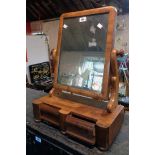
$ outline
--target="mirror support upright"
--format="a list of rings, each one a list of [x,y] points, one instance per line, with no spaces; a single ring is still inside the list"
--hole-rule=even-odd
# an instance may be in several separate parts
[[[54,75],[55,73],[56,61],[57,61],[56,57],[57,53],[56,54],[57,50],[58,49],[53,49],[52,52],[53,63],[54,71]],[[60,93],[60,90],[58,90],[53,87],[49,92],[49,96],[52,97],[54,93]]]
[[[118,104],[118,97],[119,81],[118,69],[117,60],[117,51],[114,49],[113,48],[111,55],[110,70],[111,74],[110,83],[110,100],[107,105],[107,111],[111,113],[116,107]]]

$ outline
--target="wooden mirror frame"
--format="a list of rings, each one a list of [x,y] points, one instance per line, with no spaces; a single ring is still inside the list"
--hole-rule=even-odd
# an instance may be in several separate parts
[[[58,41],[57,45],[56,56],[55,55],[56,60],[54,70],[55,75],[54,78],[54,88],[59,91],[67,91],[72,93],[81,95],[89,97],[100,100],[105,100],[109,99],[109,88],[110,70],[110,64],[111,54],[113,47],[114,43],[114,39],[115,21],[117,13],[117,12],[116,8],[110,6],[106,6],[108,7],[104,7],[95,9],[81,11],[75,12],[65,13],[60,16],[59,28],[58,37]],[[108,26],[106,38],[105,57],[104,71],[102,85],[102,89],[101,93],[98,93],[92,90],[85,90],[61,84],[58,83],[58,73],[60,57],[60,53],[62,36],[63,22],[64,18],[67,18],[84,16],[96,14],[105,14],[103,13],[108,13]]]

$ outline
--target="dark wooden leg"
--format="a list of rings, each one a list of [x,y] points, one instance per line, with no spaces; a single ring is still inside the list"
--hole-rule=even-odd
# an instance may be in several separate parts
[[[60,115],[60,128],[62,133],[65,134],[66,129],[65,125],[65,121],[67,116],[70,112],[69,111],[61,110],[59,111]]]
[[[108,148],[108,143],[109,145],[108,139],[109,141],[108,137],[109,133],[108,135],[109,128],[105,128],[100,125],[101,124],[96,124],[96,144],[98,148],[99,149],[103,151],[107,150]]]
[[[34,104],[33,102],[33,110],[34,118],[36,122],[40,122],[41,120],[40,115],[40,111],[39,104]]]

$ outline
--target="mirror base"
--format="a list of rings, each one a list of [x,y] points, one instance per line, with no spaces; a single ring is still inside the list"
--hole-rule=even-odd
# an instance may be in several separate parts
[[[117,105],[117,107],[112,111],[114,112],[109,113],[105,110],[75,102],[66,99],[66,100],[63,99],[53,95],[52,97],[49,96],[45,96],[35,100],[33,100],[33,106],[37,108],[34,109],[34,113],[37,114],[35,119],[48,122],[52,125],[58,127],[61,131],[62,132],[66,134],[70,137],[78,140],[89,145],[96,145],[101,148],[104,148],[104,150],[107,150],[112,143],[117,134],[118,133],[124,118],[124,107],[121,105]]]

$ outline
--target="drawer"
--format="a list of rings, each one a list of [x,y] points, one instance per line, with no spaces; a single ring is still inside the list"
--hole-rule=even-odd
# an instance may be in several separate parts
[[[95,122],[85,118],[77,115],[75,114],[71,114],[67,116],[65,124],[66,126],[66,134],[68,134],[68,135],[77,139],[79,139],[79,140],[92,145],[95,144],[95,124],[96,124]]]
[[[41,104],[40,107],[40,116],[42,120],[46,121],[51,124],[56,126],[60,126],[60,116],[59,112],[60,108],[59,108],[45,104]]]

